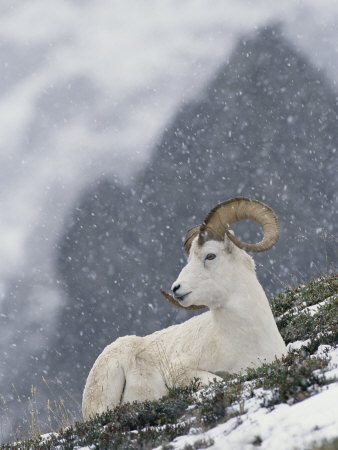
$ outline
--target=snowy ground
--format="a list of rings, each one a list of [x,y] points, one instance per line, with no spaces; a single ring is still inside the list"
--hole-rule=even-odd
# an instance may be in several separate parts
[[[305,449],[311,444],[320,442],[325,439],[329,440],[337,437],[338,409],[338,383],[333,383],[321,393],[301,402],[291,406],[284,404],[277,406],[273,411],[269,411],[264,408],[260,408],[258,399],[249,400],[247,406],[247,413],[239,419],[235,418],[214,428],[206,433],[179,437],[172,443],[175,449],[184,449],[187,444],[193,444],[197,441],[203,440],[215,442],[209,449],[237,450],[253,449],[257,447],[253,444],[258,439],[263,441],[259,447],[263,449],[276,450]]]
[[[334,382],[326,387],[319,393],[307,399],[293,405],[281,404],[276,406],[272,411],[260,406],[264,393],[256,392],[254,398],[245,401],[245,414],[230,420],[223,424],[219,425],[205,433],[193,434],[176,438],[172,443],[175,450],[183,450],[187,444],[193,445],[196,441],[214,442],[209,448],[213,450],[247,450],[257,448],[253,443],[261,438],[260,448],[268,450],[281,450],[304,449],[315,443],[319,443],[325,439],[329,440],[338,437],[338,382]],[[334,349],[327,346],[321,346],[316,354],[326,353],[331,359],[329,369],[325,376],[329,379],[338,378],[338,347]]]

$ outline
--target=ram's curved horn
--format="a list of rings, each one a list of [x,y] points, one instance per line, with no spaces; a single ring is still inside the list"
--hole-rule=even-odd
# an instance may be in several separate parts
[[[225,234],[238,247],[247,251],[256,252],[266,251],[274,246],[278,240],[280,229],[278,219],[272,208],[260,201],[244,197],[236,197],[223,202],[213,207],[206,217],[202,225],[198,225],[188,230],[185,237],[184,246],[186,253],[189,254],[192,242],[197,235],[199,246],[211,239],[223,241]],[[241,241],[229,232],[229,227],[239,221],[249,219],[254,220],[260,224],[263,228],[264,235],[262,240],[255,244],[246,243]],[[182,306],[174,297],[162,290],[162,294],[169,303],[176,307],[189,310],[203,309],[207,307],[203,305],[192,305],[188,307]]]
[[[278,240],[280,229],[278,219],[274,211],[267,205],[257,200],[244,197],[237,197],[216,205],[209,213],[200,227],[198,242],[202,246],[204,242],[211,239],[218,240],[223,240],[225,234],[238,247],[247,251],[254,252],[260,252],[268,250],[275,245]],[[230,233],[229,227],[238,221],[248,219],[254,220],[260,224],[263,228],[264,234],[263,238],[260,242],[253,244],[243,242]]]
[[[196,236],[198,236],[200,232],[200,229],[201,225],[197,225],[187,231],[185,238],[184,244],[184,248],[187,254],[188,255],[189,255],[192,242]]]
[[[163,290],[161,288],[160,292],[169,303],[178,308],[180,308],[188,310],[195,310],[207,308],[206,306],[202,305],[193,305],[186,307],[182,306],[175,298]]]

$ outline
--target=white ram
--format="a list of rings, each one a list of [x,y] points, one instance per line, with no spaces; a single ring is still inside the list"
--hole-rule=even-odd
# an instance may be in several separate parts
[[[272,209],[259,201],[240,197],[221,203],[212,209],[203,223],[189,230],[186,237],[185,248],[188,255],[188,262],[172,286],[174,297],[162,291],[166,299],[174,305],[188,309],[209,308],[207,312],[144,337],[124,336],[106,347],[97,359],[89,374],[83,394],[83,415],[85,419],[125,402],[140,401],[156,399],[168,393],[168,387],[175,385],[185,385],[197,376],[205,385],[217,377],[216,372],[237,372],[269,362],[286,354],[286,348],[276,326],[267,298],[256,276],[254,261],[245,251],[266,251],[275,244],[279,236],[279,223]],[[264,232],[263,240],[256,244],[247,244],[238,240],[229,230],[230,225],[242,219],[253,219],[262,225]]]

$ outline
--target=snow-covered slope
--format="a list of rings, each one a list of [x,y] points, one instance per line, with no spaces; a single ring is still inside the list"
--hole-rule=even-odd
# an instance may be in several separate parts
[[[39,436],[34,435],[28,440],[2,447],[2,449],[27,449],[74,448],[78,449],[115,448],[126,448],[130,449],[149,448],[181,450],[204,448],[231,450],[253,449],[258,446],[268,450],[305,450],[316,447],[320,449],[323,441],[338,443],[338,361],[337,320],[338,314],[337,275],[330,275],[313,281],[294,289],[289,289],[272,299],[272,307],[281,333],[288,346],[289,354],[284,358],[256,369],[250,369],[244,374],[224,374],[224,381],[211,384],[201,390],[197,380],[186,388],[173,388],[167,396],[158,401],[122,405],[87,422],[73,424],[58,433],[52,433]]]
[[[194,443],[201,442],[211,443],[208,447],[213,450],[249,450],[258,447],[268,450],[281,450],[306,449],[315,444],[321,444],[324,440],[331,441],[338,437],[338,380],[322,388],[320,392],[298,403],[292,404],[283,403],[272,409],[261,407],[265,397],[270,397],[271,392],[258,391],[254,392],[255,396],[244,400],[245,413],[213,428],[205,433],[196,433],[196,430],[188,435],[178,437],[172,443],[174,450],[183,450],[190,445],[194,448],[199,448]],[[321,346],[316,354],[325,352],[325,356],[330,359],[329,368],[325,375],[329,381],[333,378],[338,379],[338,347]]]

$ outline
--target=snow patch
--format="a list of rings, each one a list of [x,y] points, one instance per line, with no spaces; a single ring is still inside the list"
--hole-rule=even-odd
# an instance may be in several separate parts
[[[178,437],[172,443],[175,450],[183,450],[186,445],[192,445],[198,440],[213,440],[214,444],[207,448],[215,450],[243,450],[256,448],[254,443],[258,438],[262,441],[260,448],[268,450],[290,450],[290,448],[304,448],[311,444],[320,442],[324,439],[334,439],[337,435],[338,411],[338,382],[330,385],[319,394],[313,396],[299,403],[292,405],[283,404],[279,405],[272,411],[260,407],[258,399],[249,400],[246,405],[248,409],[246,414],[233,419],[212,429],[207,432],[192,436],[191,435]]]
[[[285,404],[277,405],[272,411],[266,408],[261,407],[262,398],[267,398],[272,392],[261,389],[255,389],[253,398],[245,399],[245,407],[246,413],[217,426],[206,432],[197,434],[178,437],[172,443],[175,450],[183,450],[186,445],[192,445],[197,441],[205,440],[215,442],[208,448],[214,450],[246,450],[258,448],[253,444],[261,441],[260,448],[268,450],[289,450],[293,448],[305,449],[311,444],[320,443],[323,439],[331,440],[338,436],[337,424],[338,420],[338,381],[327,385],[318,393],[300,402],[291,405]],[[331,381],[338,378],[338,349],[327,345],[321,345],[315,355],[321,357],[329,358],[328,370],[325,374],[326,379]],[[298,341],[288,345],[294,349],[300,349],[308,341]]]

